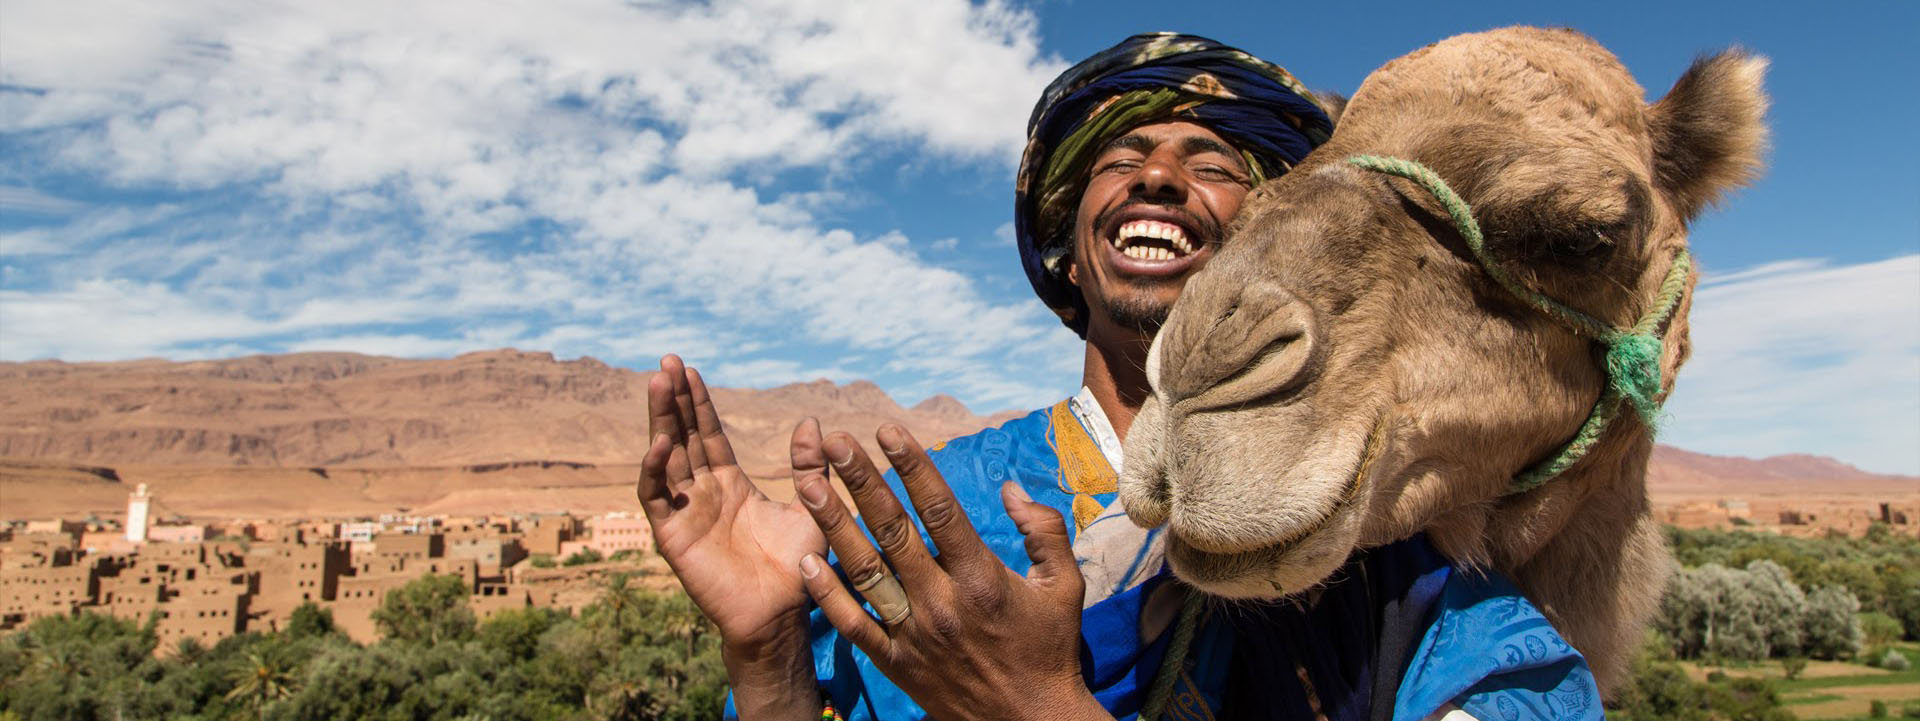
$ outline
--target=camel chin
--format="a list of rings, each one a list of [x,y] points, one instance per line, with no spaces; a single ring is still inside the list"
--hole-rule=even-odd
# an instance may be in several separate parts
[[[1377,433],[1345,434],[1328,433],[1310,458],[1296,457],[1281,448],[1262,449],[1269,462],[1227,478],[1207,480],[1207,460],[1157,452],[1169,446],[1157,443],[1129,444],[1126,468],[1136,471],[1124,475],[1118,492],[1134,523],[1148,527],[1166,525],[1166,557],[1177,576],[1209,595],[1234,599],[1260,600],[1289,596],[1317,586],[1346,561],[1364,529],[1370,486],[1368,459],[1380,452]],[[1135,420],[1131,434],[1143,440],[1168,438],[1163,412],[1150,401]],[[1170,497],[1168,478],[1184,478],[1177,501]],[[1189,441],[1175,443],[1171,448],[1200,446]],[[1292,489],[1288,492],[1264,492],[1260,489]]]

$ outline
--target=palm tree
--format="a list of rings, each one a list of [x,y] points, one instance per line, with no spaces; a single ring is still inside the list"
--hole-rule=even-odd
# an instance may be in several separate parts
[[[273,702],[291,696],[294,682],[293,669],[276,658],[266,657],[257,652],[249,651],[246,657],[246,662],[234,671],[232,677],[236,685],[224,696],[228,701],[244,700],[255,710],[257,719],[264,720],[266,708]]]
[[[630,583],[630,575],[626,573],[615,573],[610,576],[604,585],[598,603],[603,613],[611,617],[607,619],[613,631],[623,640],[628,638],[632,632],[638,630],[634,617],[639,611],[645,599],[643,590]]]
[[[70,644],[56,644],[54,645],[40,645],[30,648],[31,657],[30,668],[39,674],[56,678],[66,683],[71,677],[86,674],[86,658],[79,648]]]

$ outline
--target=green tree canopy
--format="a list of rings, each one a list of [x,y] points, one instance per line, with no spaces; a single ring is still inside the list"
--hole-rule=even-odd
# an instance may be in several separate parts
[[[461,576],[428,574],[386,594],[381,605],[371,616],[381,634],[389,640],[433,644],[445,641],[461,641],[471,638],[475,631],[476,619],[467,602],[471,589]]]

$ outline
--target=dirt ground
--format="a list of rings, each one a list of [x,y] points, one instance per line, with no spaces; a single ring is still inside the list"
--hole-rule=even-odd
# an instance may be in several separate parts
[[[1805,720],[1851,718],[1869,715],[1872,701],[1877,700],[1885,701],[1889,708],[1889,717],[1899,717],[1901,703],[1920,700],[1920,683],[1876,685],[1831,687],[1815,689],[1786,696],[1789,701],[1796,695],[1839,696],[1844,698],[1808,704],[1793,705],[1789,707],[1798,717]]]
[[[1810,679],[1850,676],[1880,676],[1892,673],[1887,670],[1863,666],[1858,664],[1835,661],[1810,660],[1799,677]],[[1688,663],[1682,665],[1689,677],[1696,682],[1703,682],[1711,671],[1719,670],[1731,677],[1760,677],[1774,679],[1784,679],[1784,672],[1778,663],[1769,663],[1748,667],[1709,667]]]

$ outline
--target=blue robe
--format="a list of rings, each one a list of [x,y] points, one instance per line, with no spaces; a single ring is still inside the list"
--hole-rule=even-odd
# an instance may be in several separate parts
[[[1453,568],[1420,536],[1359,553],[1309,598],[1225,607],[1205,614],[1163,719],[1312,719],[1316,708],[1331,721],[1419,721],[1450,703],[1488,721],[1601,719],[1600,698],[1584,661],[1510,583],[1501,577]],[[1049,433],[1088,433],[1084,427],[1051,428],[1058,415],[1044,409],[1006,424],[939,445],[930,454],[988,547],[1017,574],[1029,569],[1023,538],[1000,504],[999,486],[1016,479],[1031,497],[1072,517],[1073,494],[1065,485]],[[1120,720],[1136,717],[1165,655],[1170,631],[1143,645],[1138,632],[1141,608],[1150,594],[1173,579],[1163,570],[1145,582],[1116,592],[1083,611],[1081,650],[1083,676],[1098,700]],[[816,609],[810,620],[817,677],[836,708],[850,720],[924,719],[926,713],[881,674],[866,655],[839,636]],[[901,499],[907,496],[891,471],[887,480]],[[1111,493],[1096,498],[1102,505],[1113,501]]]

